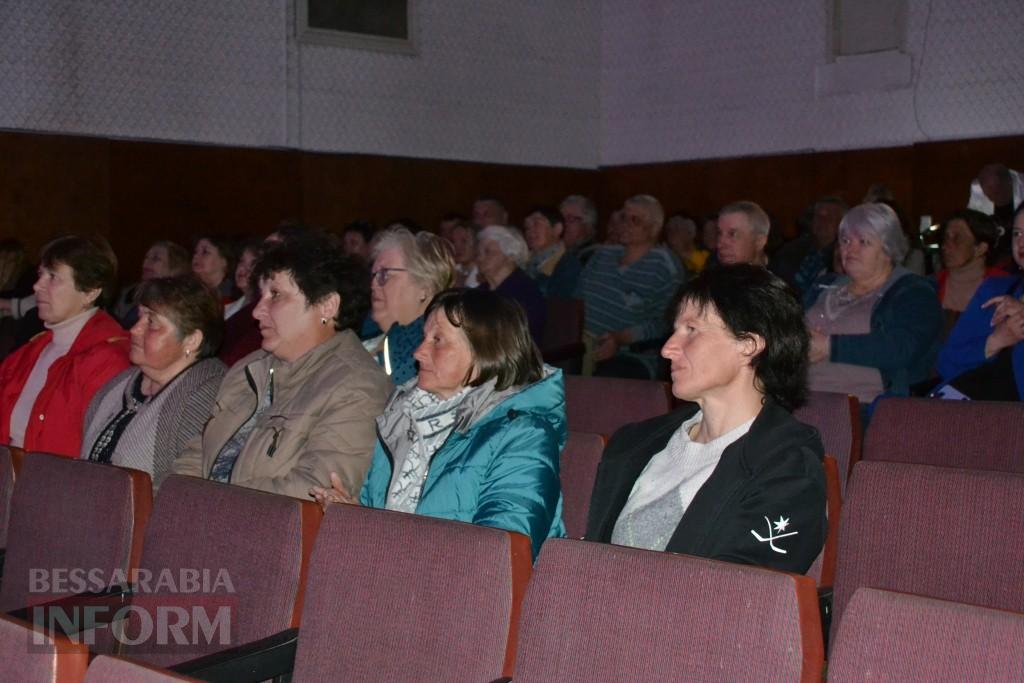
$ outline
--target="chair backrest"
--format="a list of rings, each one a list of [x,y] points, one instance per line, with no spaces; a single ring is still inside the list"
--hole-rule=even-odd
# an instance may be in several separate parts
[[[1014,611],[1024,610],[1024,475],[945,468],[899,463],[862,461],[855,466],[840,525],[839,548],[834,597],[833,623],[842,624],[846,605],[857,589],[865,586]]]
[[[668,384],[661,381],[564,375],[565,384],[567,424],[569,430],[610,436],[623,425],[662,415],[670,411],[672,406],[671,395]]]
[[[811,578],[781,572],[687,556],[565,539],[548,540],[540,554],[524,605],[515,683],[672,680],[685,681],[821,681],[823,648],[816,589]]]
[[[1024,473],[1024,403],[944,400],[921,398],[887,398],[878,402],[865,436],[864,458],[869,459],[971,469]]]
[[[196,478],[173,475],[162,482],[147,532],[138,583],[122,642],[140,642],[124,647],[123,654],[159,666],[168,666],[263,638],[298,624],[308,563],[322,514],[316,503]],[[185,621],[187,638],[159,631],[162,610],[166,621],[170,610],[178,613],[173,619]],[[194,630],[205,622],[206,632]]]
[[[73,642],[64,636],[47,633],[45,629],[0,614],[0,666],[6,673],[4,680],[16,680],[22,683],[79,683],[85,676],[89,653],[85,644]]]
[[[85,683],[156,683],[197,682],[199,680],[179,674],[122,658],[102,655],[94,659],[86,672]]]
[[[152,489],[149,476],[142,472],[93,462],[31,452],[25,458],[12,496],[3,579],[0,589],[0,611],[8,611],[52,600],[72,592],[98,589],[100,585],[124,576],[140,562],[143,535],[152,507]]]
[[[582,342],[583,328],[583,301],[578,299],[548,298],[546,302],[546,320],[541,347],[543,352],[556,351]]]
[[[6,547],[7,532],[11,502],[15,481],[14,462],[10,448],[0,445],[0,547]]]
[[[563,518],[568,536],[572,538],[580,538],[585,535],[591,496],[598,466],[602,456],[606,439],[601,435],[578,432],[570,432],[560,460],[560,475],[563,499]]]
[[[432,681],[489,681],[511,673],[520,605],[532,567],[530,539],[520,534],[429,517],[344,505],[328,507],[313,555],[293,678],[295,682],[337,680],[355,683],[386,681],[393,683]]]
[[[1024,681],[1024,658],[1021,653],[1024,642],[1024,614],[1003,611],[868,588],[859,588],[852,597],[838,631],[833,649],[830,654],[828,682],[877,680],[930,682],[961,681]]]
[[[818,429],[826,452],[835,458],[838,466],[840,489],[844,496],[850,471],[854,463],[861,458],[861,427],[859,402],[856,397],[838,393],[811,391],[806,404],[793,413],[797,419]]]
[[[823,463],[826,478],[827,510],[828,521],[826,541],[821,552],[807,572],[808,576],[815,580],[819,587],[829,587],[833,585],[834,581],[838,550],[838,538],[840,523],[842,503],[842,496],[840,490],[840,477],[836,459],[830,456],[825,456]]]

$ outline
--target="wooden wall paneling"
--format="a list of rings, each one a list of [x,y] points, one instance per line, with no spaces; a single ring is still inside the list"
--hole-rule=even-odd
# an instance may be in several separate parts
[[[109,197],[107,151],[110,143],[104,139],[6,132],[0,134],[0,237],[18,237],[25,243],[30,259],[35,262],[41,247],[56,236],[68,233],[95,233],[108,236]]]
[[[110,146],[110,215],[111,235],[122,263],[121,282],[135,281],[139,276],[142,257],[149,244],[158,239],[172,239],[188,247],[199,234],[267,235],[283,219],[302,216],[298,153],[292,151],[204,146],[132,141],[111,141]]]

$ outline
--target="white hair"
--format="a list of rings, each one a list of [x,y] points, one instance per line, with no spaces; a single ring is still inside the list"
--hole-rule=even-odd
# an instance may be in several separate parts
[[[894,210],[886,204],[875,203],[857,205],[845,214],[839,226],[839,237],[845,237],[847,233],[868,234],[878,239],[884,252],[891,260],[894,266],[902,264],[909,250],[909,244],[898,217]]]
[[[497,225],[491,225],[479,232],[477,236],[478,245],[487,239],[495,242],[503,254],[514,262],[517,266],[521,267],[525,265],[529,258],[529,251],[526,241],[520,232],[513,227]]]

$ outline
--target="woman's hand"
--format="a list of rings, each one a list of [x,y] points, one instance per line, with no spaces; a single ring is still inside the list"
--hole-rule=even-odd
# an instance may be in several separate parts
[[[1005,318],[997,325],[986,340],[985,351],[985,357],[989,358],[1006,348],[1013,346],[1024,340],[1024,315],[1012,315]]]
[[[827,360],[830,356],[830,336],[816,330],[810,330],[810,344],[809,361],[813,364]]]
[[[1001,295],[990,299],[980,306],[986,308],[994,307],[992,319],[991,323],[992,327],[997,327],[1007,319],[1016,317],[1024,319],[1024,303],[1014,297],[1007,295]]]
[[[358,504],[358,499],[350,495],[344,486],[339,477],[334,471],[330,473],[331,488],[312,487],[310,491],[310,496],[314,498],[319,505],[325,510],[330,503]]]

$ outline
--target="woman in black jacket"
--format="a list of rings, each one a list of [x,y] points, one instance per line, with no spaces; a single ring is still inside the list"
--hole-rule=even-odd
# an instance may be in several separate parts
[[[804,573],[823,547],[826,529],[826,499],[822,444],[816,430],[795,420],[790,412],[805,399],[809,341],[800,304],[780,279],[758,266],[734,265],[708,271],[684,289],[672,335],[661,352],[671,362],[673,395],[687,402],[672,413],[619,429],[605,449],[593,490],[586,539],[689,554]]]

